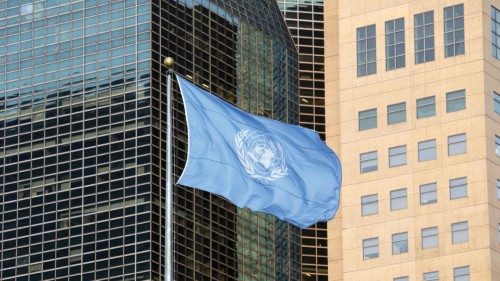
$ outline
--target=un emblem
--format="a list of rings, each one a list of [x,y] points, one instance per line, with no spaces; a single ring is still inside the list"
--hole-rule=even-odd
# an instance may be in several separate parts
[[[282,146],[279,142],[275,140],[267,133],[260,131],[240,130],[235,136],[236,151],[239,159],[246,171],[251,177],[264,184],[268,184],[271,181],[276,180],[288,174],[288,169],[286,164]]]

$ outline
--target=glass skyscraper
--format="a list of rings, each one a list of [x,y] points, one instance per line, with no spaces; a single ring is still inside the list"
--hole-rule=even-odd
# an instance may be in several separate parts
[[[276,0],[285,20],[295,44],[299,53],[300,125],[318,132],[323,140],[326,140],[325,129],[325,75],[324,52],[324,5],[323,0]],[[327,222],[320,222],[307,229],[302,230],[302,281],[324,281],[328,280],[327,233]]]
[[[0,280],[161,280],[163,272],[163,238],[165,175],[165,69],[160,65],[164,56],[172,56],[176,61],[176,71],[203,87],[250,112],[290,123],[297,123],[299,119],[297,53],[274,0],[160,1],[130,0],[89,0],[85,1],[53,0],[39,1],[9,0],[0,2]],[[174,267],[176,280],[300,280],[300,230],[271,216],[239,209],[221,197],[183,187],[174,187],[174,208]],[[186,156],[186,127],[181,100],[174,86],[174,181],[182,170]]]

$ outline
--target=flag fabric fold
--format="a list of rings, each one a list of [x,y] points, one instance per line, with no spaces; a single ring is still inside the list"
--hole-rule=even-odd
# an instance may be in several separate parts
[[[186,164],[177,184],[204,190],[223,196],[239,207],[247,207],[252,210],[269,213],[303,228],[318,222],[332,219],[337,210],[340,198],[341,172],[340,161],[333,151],[329,149],[314,131],[295,125],[287,124],[274,120],[249,114],[202,89],[181,77],[177,77],[184,104],[188,129],[188,155]]]

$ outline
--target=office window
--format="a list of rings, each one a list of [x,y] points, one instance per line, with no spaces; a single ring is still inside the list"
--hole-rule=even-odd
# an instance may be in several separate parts
[[[387,106],[387,124],[390,125],[399,123],[407,121],[406,120],[406,102],[390,105]]]
[[[422,249],[426,249],[438,247],[438,228],[436,227],[430,227],[432,228],[428,228],[422,229]]]
[[[468,242],[468,223],[467,221],[465,222],[461,222],[452,224],[452,244],[456,244],[461,243]]]
[[[376,194],[372,194],[374,195],[369,195],[361,197],[362,212],[362,216],[372,215],[373,214],[377,214],[378,212],[378,195]]]
[[[391,70],[399,68],[405,67],[405,29],[404,18],[394,19],[396,20],[385,21],[385,30],[386,66],[386,70]]]
[[[497,199],[500,200],[500,179],[497,179],[496,184],[497,195]]]
[[[466,139],[466,135],[467,134],[463,133],[461,134],[453,135],[448,137],[448,156],[452,156],[466,153],[467,151]]]
[[[500,94],[499,94],[495,92],[493,92],[494,100],[494,111],[498,114],[500,114]]]
[[[428,272],[423,274],[423,280],[426,281],[439,281],[439,272],[437,271],[433,271],[435,272]]]
[[[434,116],[436,115],[435,100],[435,96],[430,96],[432,97],[420,98],[422,99],[417,99],[417,119],[425,118]]]
[[[497,135],[495,135],[495,151],[496,155],[500,157],[500,137]]]
[[[436,141],[434,138],[433,140],[429,140],[420,142],[418,144],[418,161],[421,162],[436,159]]]
[[[414,15],[414,32],[415,54],[415,64],[423,63],[433,61],[435,57],[434,36],[434,18],[433,11],[429,11],[427,12]]]
[[[491,7],[491,16],[492,38],[492,54],[496,59],[500,60],[500,10],[492,6]]]
[[[467,177],[463,177],[461,178],[451,179],[449,180],[450,192],[450,199],[456,199],[463,198],[468,196],[467,179]]]
[[[376,238],[364,239],[363,242],[363,259],[366,260],[376,258],[380,257],[379,256],[379,240],[377,236]]]
[[[432,204],[437,202],[437,183],[433,182],[435,183],[423,184],[425,185],[420,185],[420,203],[421,205],[425,205]]]
[[[454,278],[453,281],[470,281],[470,273],[469,266],[466,266],[462,267],[454,268],[454,270],[453,274]]]
[[[447,7],[444,8],[444,44],[445,58],[457,55],[464,54],[465,47],[464,38],[464,8],[463,4]]]
[[[376,128],[377,126],[377,108],[361,111],[358,114],[358,125],[359,131],[367,130],[369,129]]]
[[[407,163],[407,149],[406,145],[402,145],[404,146],[401,146],[389,148],[389,167],[394,167],[404,165],[408,164]]]
[[[409,281],[409,277],[408,276],[404,276],[402,277],[398,277],[393,279],[393,281]]]
[[[360,154],[360,171],[361,173],[365,173],[378,170],[378,155],[377,151],[371,151],[373,152],[369,152]]]
[[[357,28],[357,76],[359,77],[377,73],[376,72],[376,36],[375,25],[368,26]]]
[[[391,191],[390,194],[390,201],[391,199],[390,205],[391,211],[399,210],[408,208],[407,207],[407,190],[405,187],[404,189],[400,189]]]
[[[408,234],[409,233],[406,232],[402,233],[392,234],[392,254],[395,255],[404,253],[408,253]]]
[[[447,113],[463,110],[466,108],[465,91],[466,90],[460,90],[458,91],[450,92],[446,94],[446,107]]]

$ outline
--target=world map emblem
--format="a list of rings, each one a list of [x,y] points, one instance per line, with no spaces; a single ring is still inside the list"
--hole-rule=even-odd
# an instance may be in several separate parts
[[[253,131],[246,129],[238,132],[235,136],[235,144],[238,157],[245,170],[251,177],[264,184],[271,182],[289,174],[285,159],[282,145],[268,134],[262,131],[255,130]]]

